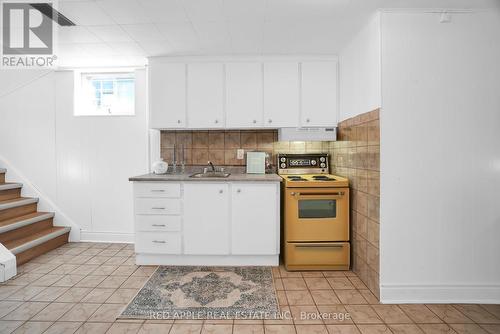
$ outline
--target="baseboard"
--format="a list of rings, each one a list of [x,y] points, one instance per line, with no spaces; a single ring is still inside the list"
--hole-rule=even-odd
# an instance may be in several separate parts
[[[129,233],[107,232],[98,232],[86,231],[82,230],[80,233],[80,242],[95,242],[118,243],[134,243],[134,233]]]
[[[382,284],[380,290],[380,302],[386,304],[415,303],[419,304],[424,303],[452,303],[495,304],[500,304],[500,285],[452,285],[395,285]]]
[[[136,265],[182,265],[205,266],[279,266],[279,255],[179,255],[157,254],[136,254]]]

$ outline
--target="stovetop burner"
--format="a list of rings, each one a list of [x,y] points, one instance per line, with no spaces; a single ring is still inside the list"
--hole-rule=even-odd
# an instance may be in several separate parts
[[[307,179],[305,179],[300,176],[288,176],[288,179],[292,181],[307,181]]]
[[[312,177],[315,181],[334,181],[337,180],[333,178],[325,175],[316,175]]]

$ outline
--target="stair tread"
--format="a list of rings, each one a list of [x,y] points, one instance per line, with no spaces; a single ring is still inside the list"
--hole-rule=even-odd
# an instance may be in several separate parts
[[[34,212],[26,215],[16,217],[12,218],[2,221],[0,221],[0,227],[2,227],[6,226],[19,222],[29,219],[38,217],[43,216],[48,214],[52,214],[53,217],[53,213],[47,212]]]
[[[25,244],[50,234],[64,229],[69,229],[66,227],[59,226],[55,226],[48,229],[38,232],[26,237],[14,240],[4,243],[4,246],[10,250],[11,250]]]
[[[0,174],[5,173],[8,171],[4,168],[0,168]]]
[[[22,183],[10,182],[0,183],[0,190],[6,190],[13,189],[22,188]]]
[[[9,199],[0,201],[0,205],[5,204],[11,203],[23,200],[37,199],[36,198],[30,197],[18,197],[20,198]]]

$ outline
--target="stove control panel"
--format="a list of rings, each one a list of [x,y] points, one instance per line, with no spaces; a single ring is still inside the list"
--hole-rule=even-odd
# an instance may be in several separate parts
[[[279,165],[278,174],[309,174],[318,173],[325,174],[329,173],[328,157],[328,153],[319,153],[315,154],[278,154],[278,167]]]

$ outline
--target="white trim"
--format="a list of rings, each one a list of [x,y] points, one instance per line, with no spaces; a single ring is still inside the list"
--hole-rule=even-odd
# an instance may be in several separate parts
[[[15,179],[20,181],[23,185],[23,193],[26,192],[35,196],[39,199],[38,208],[43,211],[49,211],[57,213],[54,218],[54,226],[66,226],[71,227],[69,238],[69,241],[75,242],[80,241],[80,226],[70,218],[57,206],[53,200],[44,193],[43,193],[33,184],[26,177],[1,155],[0,156],[0,164],[6,167],[9,171],[9,179]]]
[[[128,233],[106,232],[100,232],[86,231],[82,230],[80,234],[80,242],[95,242],[118,243],[134,243],[134,233]]]
[[[206,266],[279,266],[279,255],[251,255],[247,256],[243,255],[187,255],[183,254],[179,255],[153,254],[136,254],[136,265],[183,265]]]
[[[0,233],[4,233],[13,230],[29,225],[42,221],[49,219],[54,217],[54,213],[50,212],[49,213],[45,213],[38,216],[17,221],[11,224],[3,226],[0,226]]]
[[[148,62],[152,61],[159,62],[236,62],[246,62],[250,61],[259,62],[291,61],[295,62],[308,61],[331,61],[333,60],[338,61],[338,54],[316,55],[312,54],[310,55],[232,55],[198,56],[154,56],[148,57]]]
[[[57,230],[42,236],[34,240],[29,241],[14,248],[10,249],[10,251],[14,254],[18,254],[23,252],[40,245],[48,241],[56,238],[70,231],[70,227],[65,227],[58,230]]]
[[[491,304],[500,304],[500,285],[496,284],[478,284],[474,285],[468,284],[462,285],[458,284],[436,285],[424,285],[382,284],[380,290],[380,299],[381,303],[393,304],[410,303],[415,303],[419,304],[428,303],[458,303]]]

